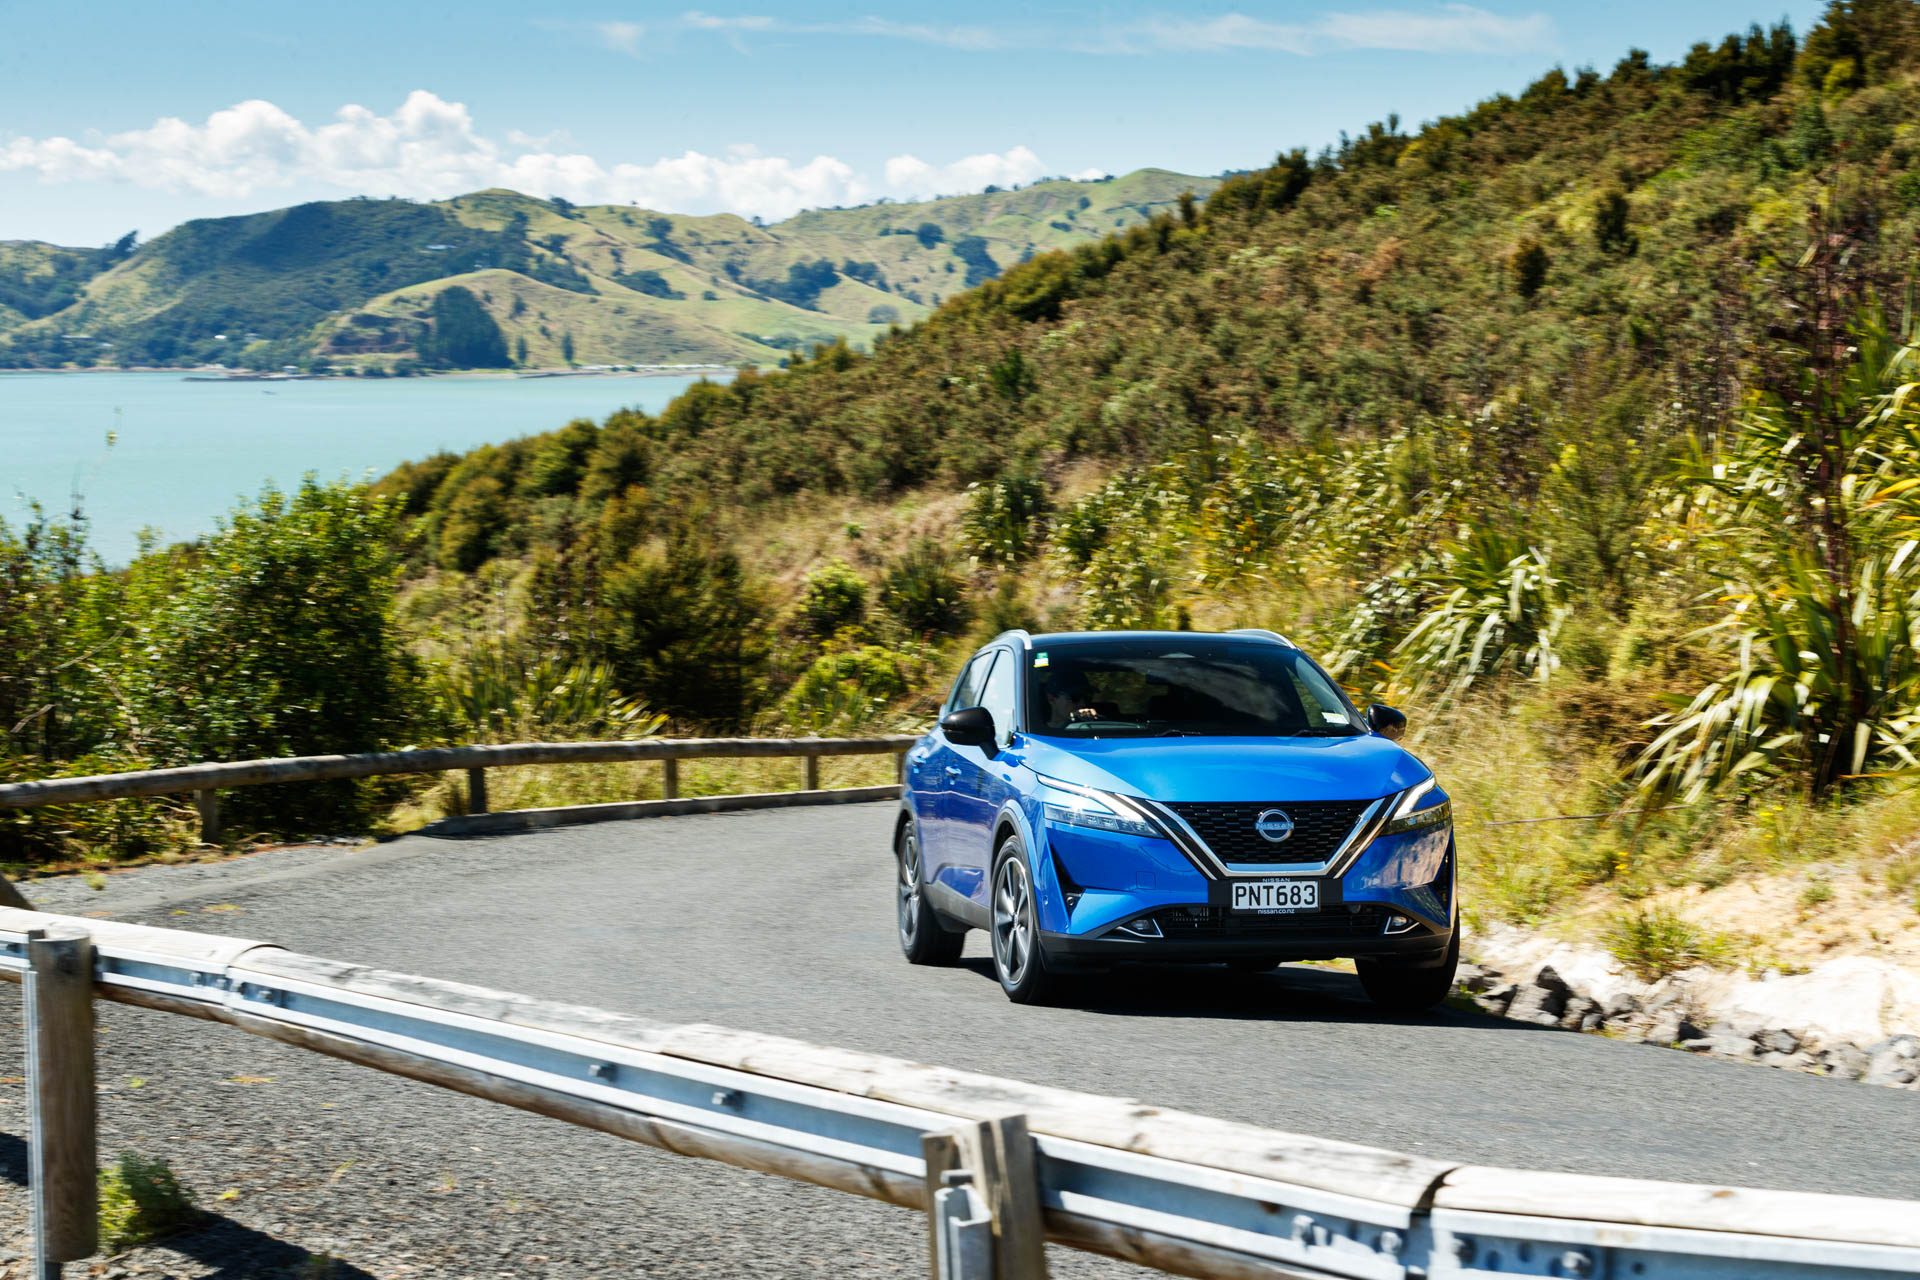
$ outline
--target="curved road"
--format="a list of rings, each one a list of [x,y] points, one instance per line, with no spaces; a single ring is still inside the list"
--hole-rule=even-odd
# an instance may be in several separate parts
[[[1296,967],[1256,978],[1203,969],[1140,970],[1086,989],[1069,1008],[1017,1009],[1002,999],[975,934],[959,969],[914,969],[902,962],[893,938],[888,804],[636,821],[462,842],[413,836],[365,852],[297,851],[206,867],[156,868],[113,877],[104,893],[57,881],[31,894],[41,906],[254,937],[315,954],[596,1005],[661,1020],[714,1022],[1465,1161],[1610,1174],[1920,1198],[1920,1100],[1913,1095],[1452,1012],[1414,1021],[1379,1021],[1347,975]],[[218,1216],[211,1227],[135,1258],[174,1276],[264,1274],[323,1250],[341,1261],[334,1275],[924,1275],[919,1216],[806,1187],[671,1157],[183,1020],[106,1006],[102,1074],[107,1148],[168,1155]],[[0,1251],[18,1206],[19,1143],[0,1136]],[[1144,1275],[1114,1263],[1055,1251],[1056,1275]],[[0,1083],[0,1135],[22,1132],[18,1083]],[[0,1026],[0,1054],[18,1053],[17,1031]]]

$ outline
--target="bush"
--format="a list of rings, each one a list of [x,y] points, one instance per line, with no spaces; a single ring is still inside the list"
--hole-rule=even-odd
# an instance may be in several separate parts
[[[868,644],[853,650],[823,655],[815,660],[795,683],[781,703],[782,718],[789,724],[824,735],[854,731],[872,725],[891,703],[905,696],[917,683],[918,664],[905,653]]]
[[[579,660],[569,662],[550,654],[525,655],[493,643],[435,671],[429,686],[440,720],[455,742],[482,742],[625,739],[652,736],[664,719],[617,691],[610,668],[601,663]]]
[[[830,639],[844,629],[859,625],[866,617],[868,588],[865,579],[843,561],[836,559],[811,572],[803,584],[800,608],[801,619],[807,633],[818,639]]]
[[[970,554],[987,564],[1016,565],[1031,557],[1044,539],[1051,506],[1044,480],[1031,469],[1021,468],[1010,471],[990,483],[970,485],[968,503],[962,526],[963,539]]]
[[[398,568],[396,504],[346,482],[321,486],[310,477],[291,498],[269,487],[255,504],[234,511],[199,551],[179,561],[155,557],[135,568],[127,591],[137,611],[122,678],[136,740],[161,764],[374,751],[405,741],[420,710],[418,670],[393,622],[394,583]],[[252,822],[263,830],[297,832],[339,828],[364,818],[351,783],[244,789],[231,798],[235,827]]]
[[[730,732],[744,730],[764,699],[770,610],[760,586],[750,579],[735,552],[711,544],[711,530],[689,526],[675,533],[659,551],[640,549],[607,577],[604,595],[608,616],[608,657],[619,687],[672,717]]]
[[[1620,962],[1643,979],[1651,980],[1687,968],[1704,964],[1726,963],[1734,950],[1732,942],[1724,936],[1704,931],[1673,911],[1657,906],[1647,906],[1617,914],[1608,924],[1605,939],[1609,950]]]
[[[99,1174],[99,1219],[101,1252],[111,1255],[139,1247],[191,1227],[199,1217],[193,1198],[164,1159],[150,1159],[128,1152]]]
[[[1447,594],[1419,620],[1394,651],[1404,661],[1404,670],[1413,686],[1444,681],[1446,698],[1455,697],[1479,677],[1507,670],[1544,683],[1559,663],[1554,641],[1567,612],[1561,588],[1544,553],[1512,537],[1483,529],[1446,553],[1428,586]]]
[[[889,566],[880,584],[883,605],[909,631],[919,637],[954,635],[963,629],[972,614],[966,595],[966,585],[945,549],[933,539],[920,539]]]
[[[180,798],[139,798],[92,803],[0,810],[0,863],[27,863],[68,860],[104,851],[117,858],[137,858],[184,849],[197,841],[193,817]],[[132,771],[153,767],[151,761],[123,756],[84,755],[51,767],[40,759],[0,755],[0,783]]]

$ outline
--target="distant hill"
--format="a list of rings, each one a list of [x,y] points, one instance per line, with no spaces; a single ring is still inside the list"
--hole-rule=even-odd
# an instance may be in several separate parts
[[[775,362],[788,352],[841,338],[862,347],[891,326],[925,318],[943,301],[1033,256],[1143,223],[1189,190],[1204,197],[1218,181],[1149,169],[1103,181],[1043,181],[1027,187],[919,202],[812,211],[766,227],[732,215],[684,217],[623,206],[577,206],[495,189],[436,203],[363,199],[313,203],[262,214],[188,222],[146,244],[87,251],[33,242],[0,242],[0,367],[221,364],[261,368],[293,365],[408,372],[443,350],[429,339],[437,296],[463,287],[499,328],[509,359],[519,366]]]

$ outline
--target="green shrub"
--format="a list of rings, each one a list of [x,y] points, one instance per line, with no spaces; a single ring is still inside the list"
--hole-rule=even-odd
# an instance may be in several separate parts
[[[994,481],[970,485],[968,503],[961,528],[967,551],[985,564],[1016,565],[1031,557],[1045,538],[1051,505],[1044,480],[1032,469],[1022,468],[1009,471]]]
[[[1735,946],[1726,936],[1706,931],[1671,910],[1657,906],[1644,906],[1616,914],[1607,925],[1604,937],[1609,950],[1626,968],[1649,981],[1695,965],[1725,963],[1731,959]]]
[[[743,730],[763,703],[768,655],[767,628],[771,612],[763,591],[731,549],[713,546],[711,531],[688,523],[657,550],[640,549],[609,575],[603,592],[608,618],[608,659],[619,687],[671,717],[729,732]]]
[[[822,655],[813,662],[791,688],[780,706],[785,722],[825,735],[864,728],[876,722],[888,706],[906,695],[914,687],[920,674],[920,664],[908,654],[874,645],[866,645],[852,650]]]
[[[1408,681],[1417,687],[1442,682],[1445,698],[1456,697],[1477,678],[1507,670],[1544,683],[1559,663],[1554,641],[1567,612],[1560,583],[1544,553],[1511,536],[1483,528],[1444,554],[1426,586],[1432,593],[1446,593],[1415,624],[1395,650]]]
[[[865,579],[842,560],[835,559],[809,573],[802,587],[800,617],[807,634],[822,640],[830,639],[844,629],[859,625],[866,618],[868,586]]]
[[[164,1159],[150,1159],[128,1152],[99,1174],[99,1217],[101,1252],[114,1255],[155,1241],[190,1227],[199,1217],[193,1198]]]
[[[945,548],[932,539],[921,539],[912,544],[886,571],[881,582],[882,604],[913,635],[924,637],[959,634],[971,616],[965,583]]]
[[[153,797],[0,811],[0,863],[26,864],[94,856],[129,859],[186,849],[197,840],[194,818],[182,798]],[[150,761],[122,756],[86,755],[51,766],[37,759],[0,755],[0,782],[90,775],[152,768]]]
[[[449,737],[458,742],[494,742],[645,738],[656,732],[664,719],[619,692],[606,664],[581,660],[567,661],[551,654],[523,655],[501,644],[488,644],[434,672],[428,686]]]
[[[142,611],[127,642],[119,678],[137,739],[160,764],[375,751],[407,740],[420,708],[419,672],[392,620],[398,563],[396,502],[343,482],[322,485],[309,477],[291,497],[269,487],[255,503],[235,510],[197,552],[178,561],[158,558],[134,568],[128,596]],[[364,820],[362,793],[350,783],[240,790],[230,798],[233,825],[290,833],[351,828]]]

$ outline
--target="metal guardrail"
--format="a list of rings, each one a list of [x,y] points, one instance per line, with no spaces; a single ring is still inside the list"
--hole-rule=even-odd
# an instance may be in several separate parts
[[[91,1121],[58,1120],[77,1095],[76,1072],[47,1070],[48,1053],[91,1060],[91,1022],[72,1010],[49,1032],[50,966],[61,945],[90,949],[94,997],[224,1023],[242,1031],[670,1150],[928,1211],[931,1274],[950,1280],[1024,1280],[1045,1274],[1045,1240],[1188,1276],[1462,1280],[1516,1276],[1691,1278],[1881,1277],[1920,1274],[1920,1205],[1910,1202],[1661,1183],[1474,1167],[1156,1109],[1131,1100],[1081,1094],[715,1027],[661,1025],[622,1015],[305,956],[254,941],[0,908],[0,975],[28,984],[36,1168],[91,1166]],[[71,1225],[92,1206],[46,1204],[48,1278],[87,1235]]]
[[[820,793],[820,758],[883,754],[903,755],[916,739],[905,734],[864,738],[754,738],[646,739],[568,743],[525,743],[448,747],[386,752],[254,760],[0,784],[0,810],[187,793],[195,795],[204,842],[217,843],[220,832],[218,792],[222,788],[466,770],[468,815],[489,813],[486,769],[529,765],[659,761],[663,766],[662,793],[666,801],[696,808],[693,801],[679,801],[679,762],[685,759],[795,757],[804,759],[803,791]],[[664,801],[640,802],[665,812]],[[635,815],[601,812],[602,817]]]

